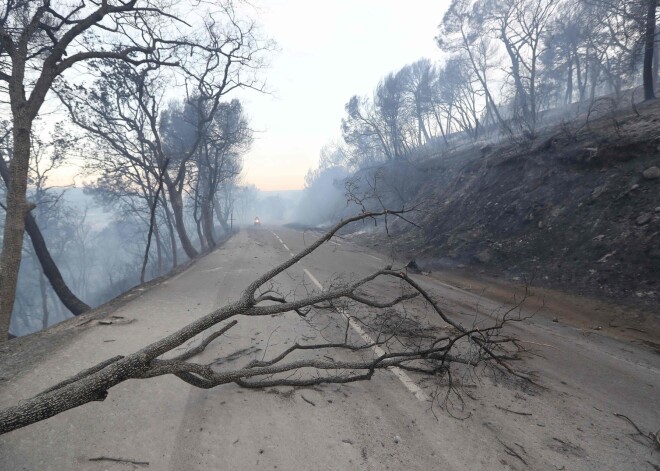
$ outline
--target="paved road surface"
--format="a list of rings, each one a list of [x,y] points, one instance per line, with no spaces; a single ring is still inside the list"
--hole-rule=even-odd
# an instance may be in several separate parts
[[[520,386],[516,381],[492,377],[486,372],[479,378],[465,378],[463,421],[455,418],[427,399],[443,389],[427,379],[410,375],[412,383],[390,372],[382,372],[369,382],[301,389],[273,388],[266,391],[244,390],[230,384],[209,391],[196,389],[172,377],[126,382],[112,389],[105,402],[90,404],[0,437],[0,469],[5,470],[293,470],[302,469],[325,470],[439,470],[526,469],[553,470],[660,469],[660,458],[626,421],[612,415],[616,412],[628,416],[645,432],[660,429],[660,356],[649,349],[552,322],[542,314],[511,328],[534,349],[521,367],[536,371],[547,390]],[[225,245],[180,274],[151,289],[113,313],[126,323],[85,327],[67,345],[52,352],[46,359],[8,383],[0,383],[0,406],[9,406],[80,370],[114,355],[130,353],[238,296],[250,280],[310,242],[314,235],[277,227],[243,230]],[[236,365],[285,348],[295,340],[309,340],[318,333],[296,315],[277,318],[241,319],[239,325],[211,346],[199,359],[208,361],[235,353],[229,361]],[[386,256],[342,242],[327,245],[277,279],[284,289],[296,292],[327,284],[336,273],[363,275],[387,263]],[[421,274],[417,280],[436,294],[446,308],[467,323],[478,311],[484,315],[495,311],[501,304]]]

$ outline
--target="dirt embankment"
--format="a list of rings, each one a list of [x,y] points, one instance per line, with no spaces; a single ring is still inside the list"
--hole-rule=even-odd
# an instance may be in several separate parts
[[[660,303],[660,103],[653,103],[637,111],[615,117],[607,116],[588,122],[584,117],[569,125],[558,126],[532,141],[475,147],[450,155],[408,164],[403,178],[399,167],[381,169],[380,176],[397,195],[419,205],[422,211],[417,214],[418,230],[400,222],[389,225],[390,234],[395,234],[396,251],[416,259],[423,270],[458,267],[516,280],[534,278],[534,284],[563,289],[574,293],[627,302],[654,310]],[[362,242],[375,245],[382,243],[382,232],[361,236]]]

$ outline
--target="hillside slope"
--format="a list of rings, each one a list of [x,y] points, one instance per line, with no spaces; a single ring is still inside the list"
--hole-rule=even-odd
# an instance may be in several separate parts
[[[391,204],[406,200],[408,205],[415,204],[422,210],[416,215],[420,229],[399,222],[391,225],[396,250],[416,260],[423,269],[446,267],[475,268],[485,273],[501,274],[513,279],[534,277],[534,283],[562,288],[574,292],[618,299],[634,299],[651,307],[660,301],[660,120],[660,103],[653,103],[635,112],[588,121],[584,115],[573,123],[549,130],[533,142],[517,142],[471,148],[425,161],[386,166],[378,171],[389,190]],[[361,236],[366,244],[381,244],[383,232]]]

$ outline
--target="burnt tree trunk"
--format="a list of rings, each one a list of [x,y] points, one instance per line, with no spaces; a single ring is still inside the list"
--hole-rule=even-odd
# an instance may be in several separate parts
[[[172,269],[178,265],[177,256],[178,246],[177,246],[175,230],[172,221],[173,217],[170,210],[164,195],[161,195],[162,202],[166,218],[166,222],[168,231],[168,235],[170,240],[170,247],[172,258]]]
[[[183,203],[181,194],[177,189],[173,182],[169,181],[166,181],[168,192],[176,229],[183,248],[187,256],[191,259],[195,258],[198,254],[198,252],[193,245],[188,236],[185,226],[183,211]]]
[[[47,247],[46,243],[36,221],[31,213],[27,212],[24,219],[25,228],[31,240],[36,255],[42,268],[44,274],[48,279],[54,291],[64,306],[75,316],[79,315],[90,310],[90,306],[79,299],[69,288],[63,278]],[[4,160],[0,157],[0,175],[5,182],[5,186],[9,187],[10,170]]]
[[[216,217],[218,221],[221,225],[223,229],[227,234],[231,233],[232,229],[228,222],[229,210],[226,214],[222,211],[222,207],[216,196],[214,199]]]
[[[157,276],[162,275],[163,271],[163,257],[162,242],[160,230],[157,222],[154,226],[154,239],[156,243],[157,265]]]
[[[213,209],[210,199],[205,199],[202,206],[201,211],[201,219],[203,232],[210,249],[216,246],[214,230],[213,217],[212,213]]]
[[[645,101],[655,99],[653,65],[654,53],[655,33],[657,0],[648,0],[646,21],[645,36],[644,62],[643,69],[643,81],[644,97]]]

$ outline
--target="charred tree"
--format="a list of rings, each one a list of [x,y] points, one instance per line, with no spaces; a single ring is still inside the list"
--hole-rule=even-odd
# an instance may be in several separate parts
[[[654,66],[654,49],[656,37],[656,13],[658,0],[647,0],[648,4],[647,7],[644,40],[643,82],[644,96],[645,101],[651,100],[655,98],[654,81],[655,81]]]
[[[28,234],[31,240],[36,255],[42,268],[44,274],[49,281],[54,291],[64,306],[75,316],[79,315],[90,310],[92,308],[82,301],[69,289],[49,251],[47,245],[35,219],[29,211],[25,216],[25,230]],[[0,157],[0,175],[7,186],[10,173],[6,163],[2,157]]]

